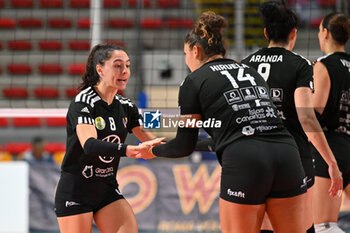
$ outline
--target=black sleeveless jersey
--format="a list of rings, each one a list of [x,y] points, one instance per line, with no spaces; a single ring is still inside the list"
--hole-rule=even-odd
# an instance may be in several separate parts
[[[298,118],[295,105],[294,96],[295,90],[300,87],[308,87],[313,88],[313,70],[311,62],[305,58],[295,53],[280,47],[273,47],[271,48],[263,48],[245,58],[242,62],[256,69],[258,73],[260,73],[267,82],[270,88],[270,95],[273,101],[284,124],[295,139],[299,148],[301,157],[310,157],[311,154],[307,137],[303,130]]]
[[[179,95],[179,105],[181,114],[201,114],[203,122],[207,122],[210,127],[204,128],[213,139],[215,143],[216,152],[222,151],[227,145],[240,138],[252,135],[260,135],[268,137],[268,135],[289,135],[285,129],[270,98],[268,86],[261,76],[253,69],[244,64],[240,64],[230,59],[216,59],[205,64],[187,76],[181,85]]]
[[[323,114],[319,116],[320,124],[327,130],[333,130],[350,135],[350,112],[349,108],[350,106],[350,55],[342,52],[335,52],[319,58],[318,61],[322,62],[327,69],[330,78],[331,86],[329,95],[327,103],[324,110]]]
[[[79,124],[90,124],[95,126],[98,135],[98,139],[116,143],[123,143],[128,133],[135,127],[141,125],[141,117],[136,106],[129,100],[116,94],[114,101],[109,105],[101,99],[93,87],[88,87],[80,92],[71,102],[67,115],[67,132],[66,153],[61,167],[63,171],[67,172],[88,180],[96,180],[110,183],[116,186],[116,175],[119,163],[119,157],[107,156],[94,156],[85,154],[77,136],[76,127]]]

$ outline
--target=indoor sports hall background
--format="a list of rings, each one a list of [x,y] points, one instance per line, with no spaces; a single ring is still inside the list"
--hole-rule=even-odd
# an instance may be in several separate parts
[[[173,137],[175,128],[165,126],[177,112],[178,87],[189,71],[184,63],[183,42],[185,35],[201,12],[211,10],[227,18],[229,26],[226,32],[229,48],[228,57],[240,60],[258,48],[267,45],[257,7],[264,0],[41,0],[0,0],[0,188],[0,233],[21,232],[59,232],[53,209],[53,194],[59,175],[59,167],[65,151],[65,114],[71,98],[75,96],[90,48],[97,43],[114,43],[124,47],[129,54],[131,61],[131,76],[126,90],[121,94],[133,100],[145,113],[157,110],[170,119],[159,123],[153,130],[158,136]],[[189,158],[172,160],[166,159],[156,159],[148,161],[123,158],[118,175],[121,190],[130,202],[136,214],[141,231],[160,232],[220,232],[218,200],[220,168],[213,153],[194,152]],[[295,51],[313,61],[322,54],[319,48],[317,37],[319,23],[325,14],[334,11],[349,13],[349,0],[286,0],[287,5],[296,11],[301,21]],[[24,161],[25,155],[32,147],[31,142],[37,136],[41,136],[52,162],[35,163]],[[345,197],[339,225],[350,233],[350,199]],[[137,144],[136,139],[129,136],[128,141]]]

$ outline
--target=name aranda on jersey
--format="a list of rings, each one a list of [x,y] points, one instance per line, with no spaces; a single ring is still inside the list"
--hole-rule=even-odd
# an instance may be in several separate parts
[[[258,63],[267,62],[283,62],[283,55],[254,55],[250,58],[249,62],[260,62]]]

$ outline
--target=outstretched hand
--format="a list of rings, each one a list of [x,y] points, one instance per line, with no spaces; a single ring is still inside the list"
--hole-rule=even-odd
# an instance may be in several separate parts
[[[128,149],[130,146],[127,147],[127,156],[133,158],[152,159],[156,157],[152,152],[152,148],[157,145],[160,145],[165,139],[165,137],[161,137],[163,138],[158,138],[148,141],[144,142],[141,144],[137,146],[131,146],[130,151],[130,153],[128,153]]]
[[[165,139],[167,138],[163,137],[160,137],[162,138],[155,138],[155,139],[143,142],[142,145],[149,145],[153,147],[154,146],[156,146],[162,144]]]
[[[145,151],[150,149],[151,146],[149,145],[140,144],[138,145],[128,145],[126,151],[126,156],[130,157],[131,158],[136,158],[137,155],[141,153],[141,151],[145,150]]]
[[[328,191],[330,196],[332,197],[339,196],[339,198],[342,194],[343,188],[343,181],[342,174],[339,170],[338,166],[333,166],[335,167],[330,166],[329,167],[328,171],[331,179],[331,185]]]

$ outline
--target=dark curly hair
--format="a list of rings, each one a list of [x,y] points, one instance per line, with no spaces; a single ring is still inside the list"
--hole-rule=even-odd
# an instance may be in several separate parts
[[[227,26],[227,22],[224,17],[213,12],[209,11],[201,14],[201,15],[196,22],[192,30],[187,34],[185,39],[185,43],[188,44],[191,49],[196,45],[201,47],[205,55],[202,59],[218,54],[225,56],[226,52],[224,39],[222,33],[223,29]]]

